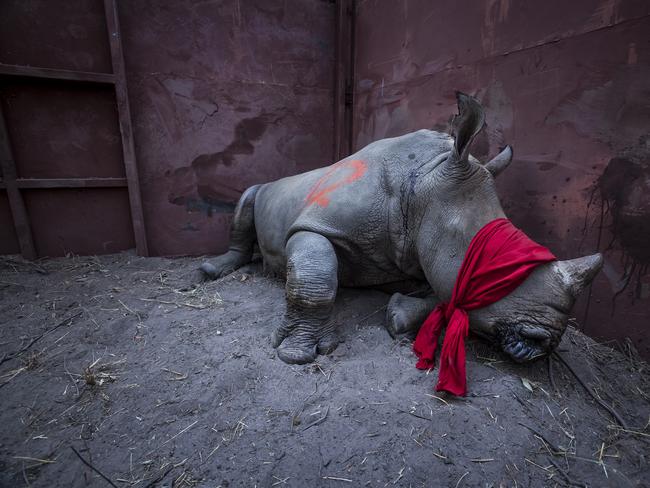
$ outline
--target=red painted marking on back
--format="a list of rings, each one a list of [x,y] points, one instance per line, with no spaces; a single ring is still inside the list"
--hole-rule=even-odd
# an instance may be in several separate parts
[[[346,161],[341,161],[331,166],[312,188],[307,196],[305,200],[308,206],[315,203],[322,207],[327,207],[330,202],[329,194],[344,185],[354,182],[363,176],[367,170],[367,166],[365,162],[361,160],[348,160]],[[344,169],[352,170],[346,177],[332,183],[327,186],[324,186],[335,173],[339,173]]]

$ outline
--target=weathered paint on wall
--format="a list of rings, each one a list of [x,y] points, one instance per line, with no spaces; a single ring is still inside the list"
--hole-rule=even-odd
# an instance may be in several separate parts
[[[647,329],[650,312],[650,248],[647,240],[650,228],[650,156],[650,2],[627,0],[520,2],[497,0],[482,2],[443,0],[437,2],[364,0],[357,4],[356,37],[354,145],[358,149],[370,141],[423,128],[447,130],[450,118],[455,112],[455,89],[474,94],[485,104],[488,125],[474,146],[473,154],[482,159],[496,154],[506,143],[514,146],[514,163],[497,181],[506,213],[535,240],[550,247],[560,258],[569,258],[599,250],[605,252],[606,265],[590,290],[573,311],[587,333],[607,339],[631,337],[645,356],[650,358],[650,342]]]
[[[240,195],[247,187],[331,163],[333,151],[333,111],[335,3],[316,0],[269,0],[208,2],[138,0],[119,4],[129,88],[149,245],[152,254],[174,255],[224,252],[226,248],[232,211]]]
[[[39,222],[32,229],[34,242],[40,256],[63,256],[69,253],[80,254],[106,254],[136,247],[130,219],[129,202],[126,188],[93,188],[91,189],[48,189],[28,190],[24,192],[25,204],[33,222]]]
[[[0,6],[0,62],[7,64],[106,73],[112,73],[110,51],[108,42],[103,2],[99,0],[69,0],[58,2],[47,0],[4,0]]]
[[[12,77],[0,77],[0,98],[18,178],[46,178],[125,177],[114,90],[108,85]],[[98,0],[78,0],[54,3],[43,0],[5,1],[0,6],[0,62],[4,64],[105,73],[111,73],[111,61],[103,2]],[[130,218],[128,195],[125,188],[87,190],[55,189],[26,191],[23,196],[38,256],[57,256],[69,253],[80,254],[110,253],[132,248],[134,244]],[[6,193],[0,189],[0,215],[3,231],[0,236],[0,253],[19,253],[19,249]]]
[[[498,182],[506,212],[531,235],[565,259],[601,249],[606,255],[605,269],[575,311],[586,332],[605,338],[632,337],[647,357],[650,353],[646,332],[650,295],[648,233],[650,92],[650,3],[638,0],[580,0],[573,2],[451,1],[361,0],[356,3],[354,113],[352,136],[356,149],[376,139],[427,127],[445,130],[455,109],[454,90],[476,94],[487,107],[488,125],[474,147],[475,156],[486,158],[508,142],[515,147],[515,162]],[[248,186],[333,162],[335,3],[318,0],[229,1],[215,2],[133,0],[119,4],[147,232],[152,255],[216,253],[225,250],[232,209],[242,191]],[[113,95],[102,85],[67,85],[57,82],[2,79],[0,97],[22,177],[123,176]],[[102,1],[78,0],[59,3],[31,0],[2,3],[0,19],[0,63],[110,73],[111,66]],[[134,246],[125,188],[82,190],[29,190],[24,197],[34,225],[34,237],[40,254],[112,252]],[[19,251],[5,192],[0,189],[0,228],[0,254]],[[339,86],[337,104],[345,100],[344,87]]]
[[[80,85],[76,86],[54,81],[11,80],[3,83],[2,92],[5,100],[4,113],[11,139],[18,178],[69,178],[92,177],[125,177],[115,98],[112,87]]]
[[[132,0],[118,3],[145,218],[150,253],[167,255],[217,253],[226,248],[232,211],[242,191],[248,186],[330,163],[334,152],[333,107],[336,4],[323,0],[221,1]],[[113,86],[0,76],[0,100],[6,118],[19,178],[125,177]],[[49,68],[106,73],[112,72],[103,0],[70,0],[62,3],[39,0],[4,1],[0,7],[0,63]],[[72,252],[82,254],[113,252],[133,247],[133,238],[126,189],[97,190],[33,190],[25,198],[38,253],[42,256]],[[11,230],[0,235],[0,252],[19,253],[5,190],[0,189],[0,223]],[[82,207],[58,214],[71,218],[48,218],[48,212],[59,212],[69,204]],[[112,239],[104,235],[107,223],[111,223]],[[44,195],[53,200],[50,208],[42,203]],[[82,224],[84,235],[77,233]]]

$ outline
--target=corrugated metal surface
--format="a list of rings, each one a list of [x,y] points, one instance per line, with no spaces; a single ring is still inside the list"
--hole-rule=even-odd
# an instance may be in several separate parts
[[[650,277],[646,274],[650,256],[647,238],[650,233],[650,158],[650,83],[650,3],[644,1],[512,2],[506,0],[481,2],[461,1],[363,1],[357,4],[356,39],[354,145],[358,148],[373,140],[425,127],[447,130],[450,116],[455,112],[455,89],[478,95],[487,110],[487,129],[480,135],[473,152],[478,158],[496,154],[505,143],[514,145],[515,162],[497,181],[506,213],[536,240],[550,247],[562,259],[601,250],[606,252],[606,265],[590,292],[574,310],[587,333],[607,339],[630,336],[647,358],[650,354],[647,326],[650,309]],[[621,292],[630,272],[634,272],[626,288]],[[620,292],[614,307],[612,298]]]
[[[231,213],[243,189],[254,184],[268,181],[330,163],[333,152],[333,114],[335,3],[316,0],[274,0],[206,2],[184,1],[148,1],[120,2],[123,38],[147,231],[151,253],[169,255],[223,252],[227,245]]]

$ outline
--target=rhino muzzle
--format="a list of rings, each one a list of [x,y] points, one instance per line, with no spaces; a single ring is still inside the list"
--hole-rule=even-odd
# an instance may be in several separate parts
[[[518,363],[523,363],[533,361],[546,356],[553,351],[559,341],[559,337],[547,330],[538,326],[521,325],[511,326],[497,328],[497,339],[503,351],[513,360]]]

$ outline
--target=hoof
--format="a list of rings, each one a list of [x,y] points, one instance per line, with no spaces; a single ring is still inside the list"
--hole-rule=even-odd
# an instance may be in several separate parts
[[[278,348],[287,336],[289,334],[281,328],[283,327],[279,327],[273,331],[271,335],[271,344],[273,348]]]
[[[313,362],[317,356],[317,345],[313,345],[312,347],[307,347],[287,344],[284,341],[277,349],[279,358],[284,362],[290,364],[304,364]]]
[[[331,333],[326,335],[318,341],[317,354],[324,355],[332,353],[335,350],[339,343],[337,336],[333,333]]]
[[[410,335],[418,330],[414,330],[413,325],[413,320],[409,314],[408,303],[404,295],[397,293],[391,297],[387,306],[386,319],[386,329],[392,339],[400,339],[406,335]]]
[[[208,262],[204,262],[199,268],[200,270],[206,278],[211,279],[213,280],[218,278],[219,277],[219,273],[216,267]]]
[[[396,339],[404,333],[408,332],[408,328],[402,311],[393,309],[392,311],[389,306],[387,315],[386,328],[391,338]]]

